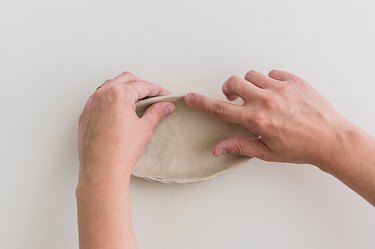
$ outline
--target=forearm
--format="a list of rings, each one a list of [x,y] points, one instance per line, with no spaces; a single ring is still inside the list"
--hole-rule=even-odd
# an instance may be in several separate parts
[[[136,248],[136,243],[132,226],[129,198],[129,185],[131,172],[136,162],[141,155],[154,129],[163,118],[172,113],[175,109],[174,103],[164,102],[152,104],[143,114],[140,118],[135,111],[135,105],[138,100],[151,96],[167,95],[168,91],[161,86],[147,82],[128,72],[124,72],[111,80],[107,80],[97,88],[87,101],[79,119],[78,142],[80,166],[79,181],[76,192],[78,213],[79,241],[81,249],[123,249]]]
[[[375,138],[371,136],[359,128],[355,127],[351,130],[343,131],[337,144],[335,151],[317,166],[323,170],[337,178],[353,190],[359,194],[374,206],[375,206]]]
[[[125,249],[136,248],[136,243],[131,218],[130,206],[128,193],[129,187],[129,180],[121,183],[113,183],[115,182],[97,184],[85,183],[80,182],[77,187],[76,193],[78,213],[79,243],[80,249]]]

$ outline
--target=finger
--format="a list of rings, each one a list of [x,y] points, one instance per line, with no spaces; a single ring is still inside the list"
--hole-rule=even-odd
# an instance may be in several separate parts
[[[214,156],[219,156],[225,154],[232,154],[245,156],[252,157],[256,157],[265,160],[270,160],[270,150],[262,141],[257,138],[253,138],[249,137],[240,136],[238,137],[234,137],[226,139],[220,142],[214,147],[213,152]]]
[[[245,79],[253,84],[258,87],[263,89],[271,87],[274,83],[272,79],[254,70],[250,70],[252,71],[247,72],[244,77]]]
[[[223,101],[212,99],[208,97],[195,93],[190,93],[185,96],[185,101],[187,105],[191,107],[208,113],[213,116],[238,124],[242,122],[241,109],[242,107],[234,104]]]
[[[258,97],[260,94],[260,89],[259,89],[248,82],[247,81],[236,76],[230,76],[224,83],[222,87],[222,90],[224,94],[227,98],[228,100],[233,101],[240,97],[245,100],[252,99],[250,98]]]
[[[149,95],[145,97],[149,97],[162,96],[167,95],[171,93],[166,89],[160,85],[158,84],[143,80],[141,81],[135,82],[131,82],[131,84],[145,83],[146,84],[151,85],[155,85],[159,87],[160,87],[160,91],[154,95]]]
[[[103,82],[97,89],[98,90],[104,87],[108,87],[114,84],[124,83],[128,83],[133,82],[140,80],[140,78],[129,72],[126,71],[124,72],[112,79],[108,79]]]
[[[158,102],[148,107],[141,118],[141,120],[145,123],[146,127],[152,131],[163,118],[171,114],[175,111],[175,106],[173,103],[169,102]]]
[[[112,83],[118,84],[125,83],[129,83],[139,81],[141,81],[141,79],[133,74],[129,72],[126,71],[122,73],[114,78],[113,77]]]
[[[139,100],[149,96],[153,96],[166,95],[170,93],[166,90],[166,89],[159,85],[143,81],[138,81],[131,84],[127,84],[123,86],[127,88],[128,88],[130,93],[131,93],[132,101],[134,103]]]
[[[297,78],[297,76],[293,74],[284,71],[276,70],[274,69],[269,72],[268,76],[276,80],[283,81],[291,80]]]

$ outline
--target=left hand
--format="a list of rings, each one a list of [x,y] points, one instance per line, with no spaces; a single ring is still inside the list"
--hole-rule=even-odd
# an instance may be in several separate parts
[[[142,80],[129,72],[124,72],[113,79],[105,81],[99,89],[94,92],[87,102],[80,117],[79,124],[79,148],[80,170],[79,183],[88,182],[92,183],[107,182],[116,182],[123,181],[130,178],[131,172],[135,164],[141,155],[146,144],[152,134],[153,130],[160,120],[175,110],[174,103],[164,102],[157,103],[148,108],[140,119],[135,112],[135,102],[147,96],[155,96],[169,94],[166,90],[160,86]]]

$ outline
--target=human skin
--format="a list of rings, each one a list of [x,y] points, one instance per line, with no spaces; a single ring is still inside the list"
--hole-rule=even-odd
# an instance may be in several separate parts
[[[300,78],[287,72],[273,70],[267,76],[255,71],[249,71],[243,79],[236,76],[230,77],[223,85],[223,92],[231,102],[239,97],[245,102],[241,105],[225,101],[216,100],[194,93],[187,94],[184,99],[190,107],[243,126],[259,135],[261,139],[242,137],[229,138],[217,144],[213,149],[213,155],[218,156],[227,153],[259,158],[268,161],[312,164],[335,176],[375,206],[375,139],[340,115],[329,103],[306,82]],[[173,112],[175,108],[172,103],[163,102],[152,105],[140,119],[135,113],[135,102],[143,97],[168,94],[166,90],[159,86],[143,81],[131,73],[125,72],[112,80],[108,80],[89,98],[80,117],[79,126],[79,151],[80,167],[79,180],[76,191],[80,249],[99,249],[136,248],[136,242],[132,225],[129,198],[129,184],[132,169],[139,158],[155,127],[163,117]]]
[[[185,96],[185,102],[191,107],[240,125],[259,135],[261,139],[242,137],[232,137],[218,143],[213,149],[213,154],[217,156],[227,153],[259,158],[267,161],[311,164],[336,177],[375,206],[375,139],[364,131],[350,122],[335,110],[324,97],[317,92],[305,81],[297,76],[287,72],[272,70],[267,76],[253,70],[246,73],[244,79],[233,75],[224,83],[222,89],[228,100],[232,101],[240,97],[244,102],[241,106],[229,102],[217,100],[195,93],[190,93]]]
[[[76,190],[79,236],[79,245],[81,249],[113,249],[136,248],[136,243],[132,225],[129,198],[129,184],[132,169],[142,153],[143,149],[150,137],[154,128],[159,122],[163,118],[174,111],[175,107],[172,103],[162,102],[153,105],[147,109],[141,119],[135,114],[135,102],[143,97],[169,94],[160,86],[143,81],[127,71],[112,80],[107,80],[88,100],[80,117],[79,124],[79,152],[80,168],[78,184]]]

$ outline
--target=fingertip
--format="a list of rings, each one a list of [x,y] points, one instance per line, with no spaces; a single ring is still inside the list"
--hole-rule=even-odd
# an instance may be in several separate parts
[[[149,107],[150,111],[154,112],[155,114],[161,118],[162,118],[171,114],[176,110],[175,104],[172,102],[159,102],[154,104]]]
[[[160,102],[154,104],[147,108],[145,112],[142,117],[143,120],[147,123],[153,128],[163,119],[167,116],[172,114],[175,110],[176,108],[173,102]]]
[[[189,93],[187,93],[184,97],[185,103],[189,105],[190,107],[194,102],[194,98],[195,100],[196,94],[191,92]]]
[[[216,144],[212,151],[212,154],[217,157],[217,156],[221,156],[221,155],[229,153],[227,148],[226,147],[226,143],[228,139],[225,139],[221,141]]]
[[[225,148],[215,147],[212,152],[213,155],[217,157],[228,153],[228,152]]]
[[[172,114],[176,109],[175,105],[173,104],[175,103],[170,102],[166,104],[163,109],[164,113],[166,116]]]
[[[277,75],[282,74],[282,71],[275,69],[271,69],[273,70],[269,71],[268,76],[272,78]]]
[[[280,70],[276,69],[272,69],[268,74],[269,77],[275,80],[284,81],[286,81],[295,78],[296,76],[292,74],[285,71]]]
[[[247,72],[246,73],[244,77],[245,79],[254,75],[258,73],[256,70],[250,70]]]
[[[239,98],[238,96],[234,95],[226,95],[225,93],[226,98],[230,101],[234,101]]]
[[[273,70],[269,71],[268,76],[271,76],[273,74],[280,72],[280,71],[276,69],[271,69]]]
[[[212,155],[217,156],[215,157],[219,156],[229,153],[227,152],[229,151],[222,146],[220,146],[221,143],[217,144],[212,150]]]
[[[239,97],[243,98],[244,94],[243,80],[237,76],[233,75],[234,76],[230,76],[223,84],[222,87],[222,91],[223,93],[229,101],[233,101],[239,98]]]

